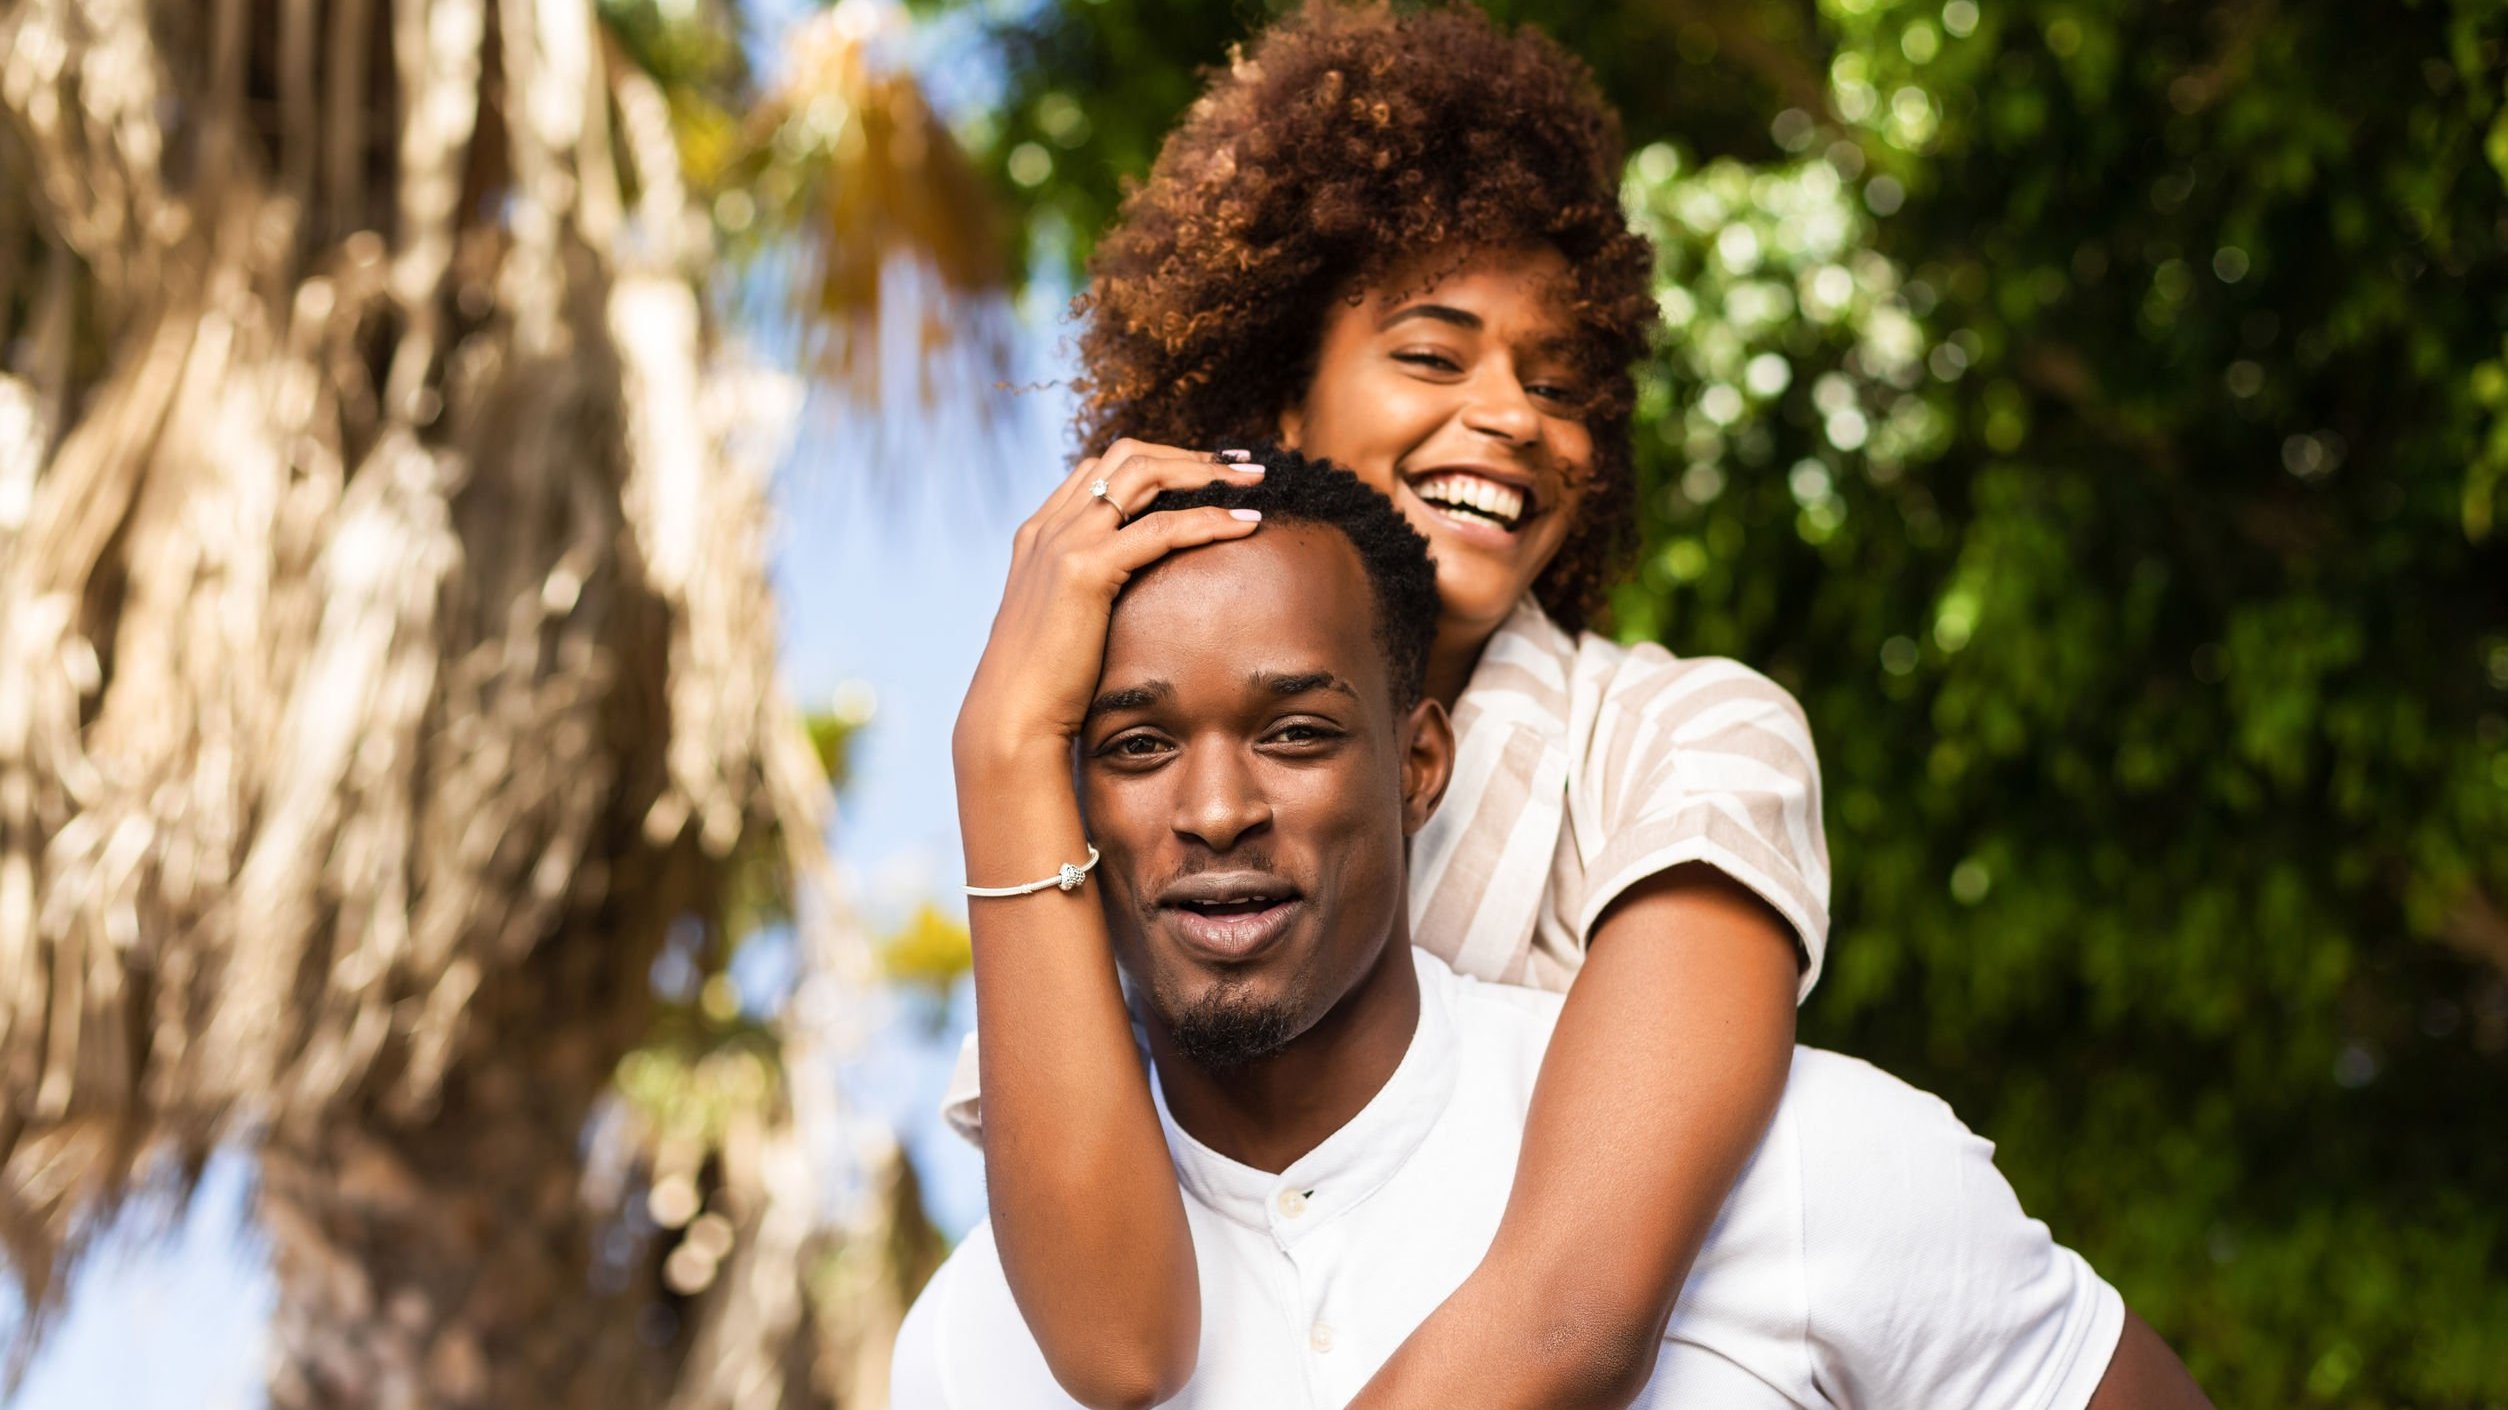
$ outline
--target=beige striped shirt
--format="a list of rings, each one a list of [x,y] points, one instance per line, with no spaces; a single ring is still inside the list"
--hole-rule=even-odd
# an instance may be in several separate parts
[[[1804,714],[1784,688],[1731,659],[1679,659],[1652,642],[1631,646],[1560,629],[1528,596],[1492,638],[1453,713],[1457,750],[1453,777],[1438,810],[1410,846],[1412,939],[1466,976],[1563,992],[1580,966],[1595,922],[1614,899],[1645,878],[1691,861],[1710,865],[1756,892],[1790,923],[1803,956],[1799,998],[1817,981],[1827,938],[1829,877],[1816,755]],[[979,1130],[976,1046],[970,1033],[942,1105],[950,1125],[973,1139]]]
[[[1636,882],[1686,862],[1703,862],[1751,888],[1791,924],[1804,960],[1798,998],[1816,982],[1827,938],[1829,878],[1816,756],[1804,714],[1785,689],[1741,664],[1722,658],[1678,659],[1656,644],[1622,645],[1590,633],[1570,637],[1528,598],[1492,638],[1454,712],[1458,755],[1447,795],[1410,850],[1412,938],[1464,974],[1496,982],[1564,991],[1580,966],[1593,926],[1607,906]]]

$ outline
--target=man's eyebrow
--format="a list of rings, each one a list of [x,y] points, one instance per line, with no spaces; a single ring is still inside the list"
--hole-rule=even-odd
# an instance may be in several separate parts
[[[1430,303],[1419,303],[1407,306],[1387,316],[1379,325],[1380,331],[1412,318],[1425,318],[1442,322],[1471,331],[1483,329],[1484,322],[1478,315],[1452,306]]]
[[[1123,687],[1102,692],[1093,699],[1084,715],[1084,722],[1110,712],[1142,709],[1172,697],[1175,692],[1172,684],[1163,680],[1156,680],[1137,686]]]
[[[1253,680],[1256,685],[1267,689],[1276,697],[1287,698],[1320,690],[1333,691],[1357,698],[1357,691],[1343,679],[1329,671],[1314,671],[1298,674],[1255,673]]]

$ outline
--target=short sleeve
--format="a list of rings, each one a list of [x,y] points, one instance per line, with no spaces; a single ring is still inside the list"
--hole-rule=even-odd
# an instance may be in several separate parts
[[[1602,698],[1585,764],[1598,844],[1585,867],[1586,886],[1575,921],[1583,939],[1615,898],[1642,880],[1688,862],[1709,864],[1760,896],[1790,924],[1804,960],[1797,1001],[1815,985],[1826,949],[1830,881],[1817,758],[1806,716],[1788,692],[1761,674],[1721,658],[1675,659],[1657,647],[1630,648]]]
[[[977,1033],[969,1031],[962,1040],[960,1052],[940,1104],[940,1114],[948,1128],[980,1150],[982,1146],[981,1117],[980,1065]]]
[[[942,1372],[943,1360],[938,1326],[945,1289],[942,1281],[948,1271],[944,1264],[909,1309],[899,1329],[892,1354],[888,1403],[895,1410],[948,1410],[951,1405]]]
[[[1992,1144],[1966,1130],[1943,1102],[1853,1059],[1806,1051],[1796,1062],[1786,1102],[1801,1153],[1807,1335],[1816,1385],[1839,1406],[1965,1405],[2031,1410],[2082,1410],[2097,1388],[2123,1332],[2122,1299],[2077,1254],[2055,1242],[2045,1224],[2028,1216],[1992,1160]]]

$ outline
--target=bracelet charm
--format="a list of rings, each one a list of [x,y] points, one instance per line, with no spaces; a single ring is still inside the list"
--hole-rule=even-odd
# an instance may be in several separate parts
[[[1100,860],[1100,850],[1090,843],[1086,862],[1062,864],[1055,875],[1041,880],[1009,887],[982,887],[964,885],[961,890],[970,897],[1012,897],[1030,894],[1049,888],[1055,888],[1066,893],[1076,891],[1084,882],[1087,874]]]

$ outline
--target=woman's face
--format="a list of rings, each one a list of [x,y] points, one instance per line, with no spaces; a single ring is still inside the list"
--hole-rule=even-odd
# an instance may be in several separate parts
[[[1556,305],[1555,288],[1569,273],[1563,256],[1545,247],[1423,259],[1394,272],[1356,304],[1335,300],[1323,329],[1316,369],[1302,401],[1281,416],[1282,440],[1303,454],[1335,460],[1389,496],[1431,544],[1447,624],[1484,636],[1495,629],[1559,550],[1575,517],[1593,462],[1593,443],[1582,414],[1591,394],[1572,355],[1577,330]]]

